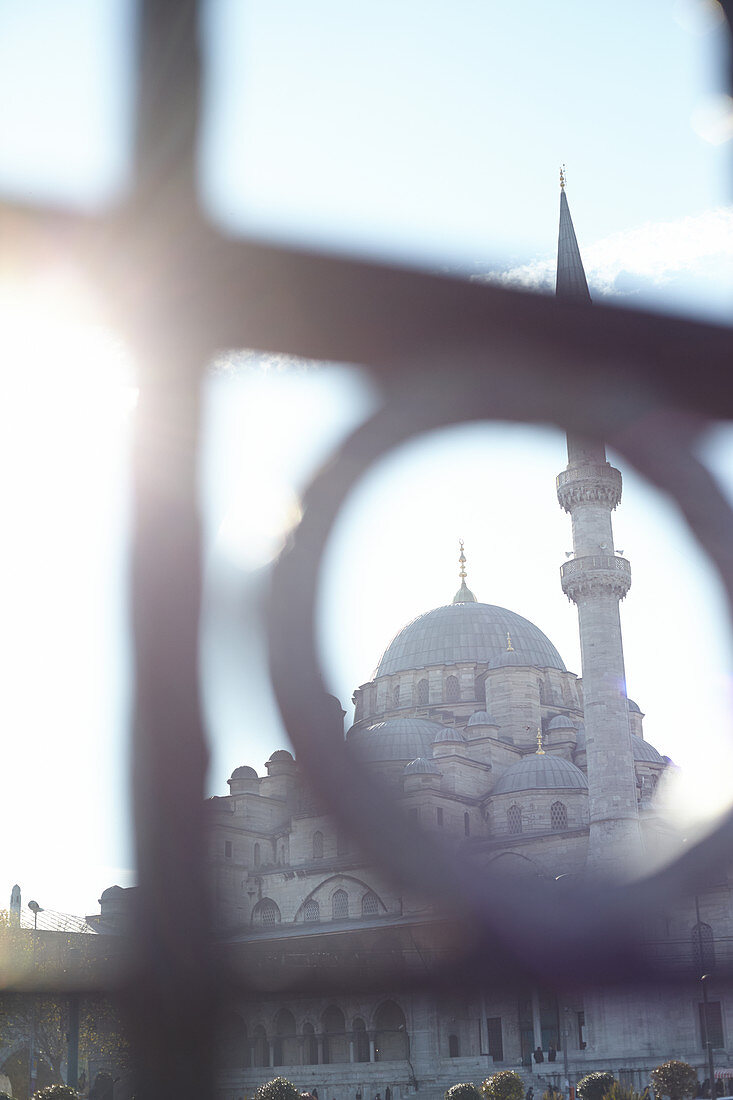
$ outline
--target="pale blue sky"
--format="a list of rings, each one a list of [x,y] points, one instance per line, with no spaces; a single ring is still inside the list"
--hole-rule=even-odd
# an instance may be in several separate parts
[[[721,42],[713,0],[621,0],[610,8],[578,2],[520,5],[486,0],[210,0],[205,26],[209,64],[200,179],[210,215],[231,231],[371,254],[480,277],[488,274],[536,289],[551,289],[558,211],[558,164],[567,162],[571,207],[594,295],[728,319],[733,293],[733,216],[730,195],[731,110],[722,93]],[[22,825],[0,856],[0,894],[15,881],[49,907],[90,912],[105,885],[131,882],[125,755],[127,681],[124,587],[131,369],[102,350],[83,292],[58,282],[59,273],[31,288],[0,284],[4,427],[0,485],[15,535],[2,548],[0,572],[6,592],[0,634],[8,680],[3,692],[5,811]],[[324,647],[333,685],[347,704],[352,688],[367,678],[392,633],[407,619],[449,598],[455,587],[455,539],[467,538],[471,581],[480,597],[528,615],[550,635],[571,668],[579,671],[575,617],[560,591],[556,573],[570,542],[569,524],[554,502],[553,478],[565,461],[557,432],[518,433],[499,426],[431,438],[374,474],[336,532],[323,597]],[[211,377],[207,395],[207,448],[202,462],[209,594],[204,632],[205,702],[214,749],[210,789],[220,794],[234,765],[262,763],[281,742],[258,637],[240,629],[244,614],[259,615],[276,528],[329,448],[373,406],[373,394],[352,367],[262,369],[249,359]],[[125,0],[0,0],[0,197],[100,208],[124,193],[129,178],[131,99],[129,34],[134,6]],[[730,688],[730,649],[714,580],[672,514],[625,469],[626,493],[616,526],[635,575],[623,616],[630,690],[648,713],[649,739],[696,771],[688,731],[702,728],[722,737]],[[687,654],[672,699],[665,658]],[[731,467],[729,436],[721,435],[713,453],[722,472]],[[505,474],[509,454],[524,497],[518,510]],[[690,578],[672,610],[668,592]],[[658,546],[671,548],[660,572]]]

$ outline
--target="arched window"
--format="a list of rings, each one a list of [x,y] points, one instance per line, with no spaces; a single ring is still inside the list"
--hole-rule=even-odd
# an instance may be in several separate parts
[[[428,704],[429,700],[429,687],[427,679],[422,679],[418,682],[417,689],[417,704],[423,706]]]
[[[342,856],[348,854],[350,848],[348,836],[340,829],[337,833],[337,855]]]
[[[362,901],[362,916],[370,916],[379,914],[380,908],[379,901],[376,895],[370,891],[363,896]]]
[[[476,677],[474,683],[474,693],[476,701],[484,703],[485,701],[485,688],[483,679]]]
[[[255,867],[259,867],[261,860],[260,847],[259,843],[254,843],[254,863]]]
[[[508,830],[510,834],[520,834],[522,831],[522,814],[520,806],[513,804],[507,809],[507,816]]]
[[[332,900],[332,916],[334,920],[348,918],[349,914],[349,903],[347,891],[340,889],[334,893]]]
[[[330,1064],[348,1062],[350,1054],[348,1038],[346,1032],[345,1018],[341,1009],[334,1005],[330,1005],[324,1012],[322,1016],[323,1044],[323,1063]]]
[[[305,904],[303,908],[303,920],[307,922],[316,922],[320,920],[320,914],[319,903],[314,899],[309,899]]]
[[[393,707],[399,707],[400,699],[400,687],[398,683],[393,689]]]
[[[267,898],[263,898],[255,905],[252,915],[252,923],[264,926],[272,926],[281,922],[281,916],[280,911],[276,903],[271,899]]]
[[[466,837],[470,836],[470,816],[467,811],[464,815],[464,834]]]
[[[310,1023],[303,1024],[304,1046],[304,1058],[305,1064],[313,1065],[318,1064],[318,1044],[313,1025]]]
[[[460,1045],[458,1036],[454,1034],[450,1034],[448,1039],[449,1047],[449,1057],[455,1058],[460,1056]]]
[[[550,815],[551,829],[554,831],[560,831],[568,828],[568,819],[567,808],[564,803],[557,801],[552,804]]]
[[[269,1045],[265,1029],[262,1025],[257,1025],[254,1031],[253,1040],[253,1065],[256,1067],[265,1067],[269,1066]]]
[[[275,1038],[273,1044],[273,1064],[277,1066],[297,1064],[299,1060],[298,1055],[295,1020],[293,1015],[288,1009],[281,1009],[278,1013],[275,1020]]]
[[[449,675],[446,680],[445,687],[445,702],[456,702],[460,700],[460,690],[458,678],[454,675]]]
[[[713,929],[709,924],[700,922],[693,927],[691,936],[693,964],[697,975],[701,976],[715,969],[715,949]]]
[[[324,854],[324,840],[323,833],[317,830],[313,835],[313,859],[322,859]]]
[[[368,1037],[364,1020],[358,1017],[353,1020],[353,1028],[355,1044],[355,1058],[357,1062],[369,1062],[370,1058]]]
[[[375,1015],[375,1056],[377,1061],[386,1061],[405,1060],[409,1058],[409,1042],[407,1033],[405,1016],[400,1007],[394,1001],[388,1001],[380,1006]]]

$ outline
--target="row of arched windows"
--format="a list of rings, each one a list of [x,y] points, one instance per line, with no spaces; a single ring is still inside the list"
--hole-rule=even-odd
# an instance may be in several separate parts
[[[556,801],[550,807],[550,826],[552,831],[561,831],[568,828],[568,816],[567,807],[562,801]],[[518,804],[512,804],[507,810],[507,824],[508,832],[514,835],[521,834],[523,830],[522,809]]]
[[[275,901],[269,898],[263,898],[255,906],[252,913],[252,922],[257,925],[269,926],[281,923],[281,912]],[[330,920],[346,920],[350,915],[349,895],[344,889],[337,889],[331,897]],[[361,916],[366,917],[378,915],[383,907],[377,895],[371,891],[367,891],[361,898]],[[302,910],[302,919],[306,922],[319,922],[322,918],[320,903],[314,898],[310,898],[304,904]]]
[[[348,1027],[345,1015],[339,1005],[329,1005],[321,1015],[318,1030],[312,1020],[304,1020],[298,1028],[293,1012],[286,1008],[279,1009],[270,1035],[261,1023],[248,1030],[245,1022],[235,1012],[228,1015],[219,1031],[219,1058],[223,1067],[240,1068],[311,1064],[404,1060],[409,1058],[409,1040],[404,1013],[395,1001],[387,1001],[378,1008],[374,1017],[374,1030],[370,1033],[363,1018],[356,1016]]]

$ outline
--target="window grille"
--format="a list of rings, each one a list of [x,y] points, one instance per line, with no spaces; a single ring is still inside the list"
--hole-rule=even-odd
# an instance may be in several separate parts
[[[47,234],[102,281],[100,255],[141,257],[147,292],[140,299],[109,271],[131,266],[110,262],[103,281],[142,345],[149,401],[141,411],[137,447],[157,454],[156,481],[148,482],[137,462],[134,480],[135,539],[131,571],[136,696],[133,747],[135,759],[134,809],[140,890],[134,937],[136,981],[126,989],[129,1020],[145,1021],[134,1034],[142,1100],[171,1095],[187,1100],[211,1095],[212,1006],[223,996],[210,961],[203,805],[207,756],[196,686],[200,580],[196,480],[200,374],[209,349],[248,345],[272,351],[364,364],[373,380],[392,388],[380,427],[391,428],[393,442],[443,424],[485,416],[562,423],[572,414],[574,426],[600,438],[615,434],[607,377],[622,363],[627,380],[626,424],[635,421],[634,392],[659,396],[661,408],[688,410],[703,421],[733,415],[729,388],[730,336],[722,327],[598,304],[589,312],[538,296],[353,260],[228,239],[205,222],[196,195],[199,96],[202,83],[197,35],[200,13],[196,0],[149,0],[139,6],[138,82],[134,193],[121,210],[84,218],[39,208],[22,210],[18,248],[32,256],[38,237]],[[341,463],[333,462],[312,489],[310,508],[293,554],[282,556],[279,579],[295,574],[300,584],[273,585],[289,599],[270,608],[275,688],[303,768],[318,793],[357,836],[367,832],[389,866],[401,822],[383,804],[367,822],[353,793],[354,779],[338,765],[330,778],[316,763],[335,746],[306,630],[293,629],[293,616],[308,621],[311,573],[318,572],[322,525],[348,486]],[[733,584],[725,549],[733,543],[733,519],[724,497],[691,453],[700,428],[659,418],[657,433],[624,433],[624,456],[695,516],[694,531],[718,568],[729,598]],[[485,916],[487,933],[496,927],[527,971],[547,952],[540,929],[512,947],[511,922],[489,890]],[[449,368],[450,403],[436,381],[421,392],[420,410],[398,407],[417,358],[432,370]],[[447,864],[430,852],[404,869],[416,890],[455,881]],[[639,956],[611,940],[598,943],[597,957],[612,950],[618,979],[638,982],[644,975]],[[366,428],[352,449],[354,478],[390,444],[389,430],[375,443]],[[666,896],[694,878],[684,859],[655,879],[655,897]],[[697,863],[730,853],[730,822],[701,844]],[[632,917],[650,906],[642,883],[613,898]],[[569,935],[552,943],[555,960],[574,962],[573,921],[556,921]],[[281,916],[275,903],[265,898],[253,910],[253,923],[276,924]],[[256,1028],[252,1045],[256,1065],[270,1065],[265,1028]],[[521,810],[508,810],[510,832],[521,832]],[[428,704],[427,680],[418,684],[418,704]],[[476,972],[490,970],[490,958],[477,958]],[[168,783],[172,759],[176,760],[176,787]],[[175,218],[159,218],[162,199]],[[585,902],[580,899],[567,908],[576,917]],[[517,361],[522,365],[520,395],[516,394]],[[513,354],[492,355],[504,343]]]
[[[380,910],[380,905],[377,897],[374,893],[370,892],[363,896],[362,901],[362,916],[370,916],[378,914]]]
[[[281,922],[281,916],[279,908],[273,899],[265,898],[258,902],[253,911],[253,923],[265,926],[271,926]]]
[[[503,1044],[502,1021],[501,1017],[491,1017],[487,1019],[488,1045],[488,1052],[495,1062],[501,1062],[504,1060],[503,1049]]]
[[[720,1002],[711,1002],[707,1003],[707,1016],[706,1012],[706,1005],[702,1002],[698,1004],[701,1044],[702,1049],[706,1051],[708,1042],[714,1050],[725,1047],[723,1028],[723,1022]]]
[[[393,707],[399,707],[400,699],[400,686],[396,685],[393,690]]]
[[[514,804],[507,809],[507,818],[508,830],[510,834],[518,834],[522,832],[522,813],[521,809],[518,805]]]
[[[333,896],[332,903],[332,913],[333,919],[344,919],[349,917],[349,901],[347,892],[343,890],[337,890]]]
[[[324,837],[322,831],[316,831],[313,835],[313,859],[322,859],[324,855]]]
[[[449,675],[446,680],[445,695],[445,702],[456,702],[460,700],[460,692],[459,681],[457,677],[453,675]]]
[[[305,904],[303,908],[303,920],[307,922],[316,922],[320,920],[320,910],[319,903],[314,899],[309,899]]]
[[[566,829],[568,825],[567,805],[559,801],[552,803],[550,814],[551,829],[554,831],[560,831]]]
[[[417,689],[417,701],[418,705],[427,705],[429,701],[429,687],[427,679],[422,679],[418,682]]]

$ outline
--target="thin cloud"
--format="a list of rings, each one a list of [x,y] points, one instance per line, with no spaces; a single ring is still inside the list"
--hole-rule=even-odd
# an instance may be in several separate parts
[[[637,280],[660,286],[682,273],[688,276],[707,276],[720,264],[728,268],[733,260],[733,206],[725,206],[670,222],[648,223],[631,230],[620,232],[581,248],[589,285],[596,294],[622,295],[635,292]],[[554,291],[556,260],[552,257],[515,267],[506,272],[485,276],[486,280],[541,291]]]

